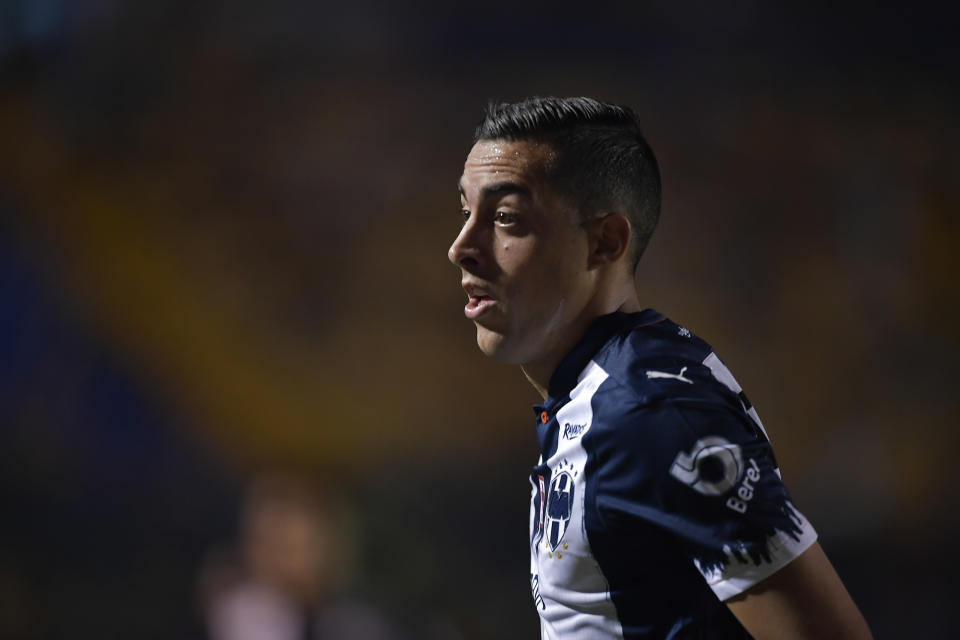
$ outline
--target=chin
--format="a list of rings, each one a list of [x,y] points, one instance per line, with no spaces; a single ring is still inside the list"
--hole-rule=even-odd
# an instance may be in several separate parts
[[[501,349],[504,339],[503,335],[485,328],[479,325],[476,326],[477,331],[476,338],[478,347],[487,357],[496,358]]]
[[[477,324],[477,343],[479,348],[485,355],[498,362],[506,364],[523,364],[523,357],[516,345],[516,341],[511,339],[502,333],[485,328]]]

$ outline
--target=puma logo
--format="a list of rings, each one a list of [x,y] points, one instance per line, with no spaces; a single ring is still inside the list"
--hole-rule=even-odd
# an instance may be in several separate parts
[[[692,380],[682,376],[688,367],[684,366],[680,371],[678,375],[660,371],[647,370],[646,374],[649,379],[659,378],[670,379],[675,379],[686,383],[693,384]]]

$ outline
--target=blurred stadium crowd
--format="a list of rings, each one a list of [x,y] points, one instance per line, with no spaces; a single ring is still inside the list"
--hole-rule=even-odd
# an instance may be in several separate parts
[[[245,638],[229,629],[276,623],[274,637],[530,638],[538,632],[526,582],[527,471],[537,456],[528,407],[535,399],[518,372],[486,362],[476,349],[446,248],[457,230],[455,183],[484,102],[536,94],[588,95],[634,106],[645,123],[666,181],[662,224],[644,260],[642,299],[711,340],[748,390],[777,448],[786,481],[879,637],[937,637],[957,600],[954,541],[960,533],[953,455],[960,447],[956,365],[960,356],[958,58],[949,21],[921,8],[871,11],[817,3],[591,3],[587,11],[498,5],[352,3],[74,0],[0,1],[0,580],[0,638]]]

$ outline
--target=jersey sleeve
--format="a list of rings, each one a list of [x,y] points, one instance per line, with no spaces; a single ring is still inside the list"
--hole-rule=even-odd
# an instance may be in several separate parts
[[[607,423],[610,431],[596,441],[600,444],[596,503],[605,524],[629,535],[631,527],[653,526],[666,531],[697,568],[720,600],[731,598],[770,576],[806,550],[817,538],[816,532],[793,504],[780,476],[770,444],[748,415],[727,404],[665,401],[654,404],[620,405],[616,419]]]

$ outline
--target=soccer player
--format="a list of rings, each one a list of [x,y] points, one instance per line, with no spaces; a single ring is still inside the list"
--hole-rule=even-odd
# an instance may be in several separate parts
[[[490,106],[478,128],[460,180],[462,229],[449,250],[449,258],[460,270],[468,299],[464,314],[475,323],[480,350],[498,361],[519,365],[544,402],[534,408],[541,458],[531,473],[530,584],[544,639],[663,638],[871,638],[867,625],[816,540],[815,530],[791,501],[760,419],[734,377],[710,346],[686,328],[641,305],[634,280],[635,268],[660,216],[659,168],[631,110],[585,98],[535,98]]]

